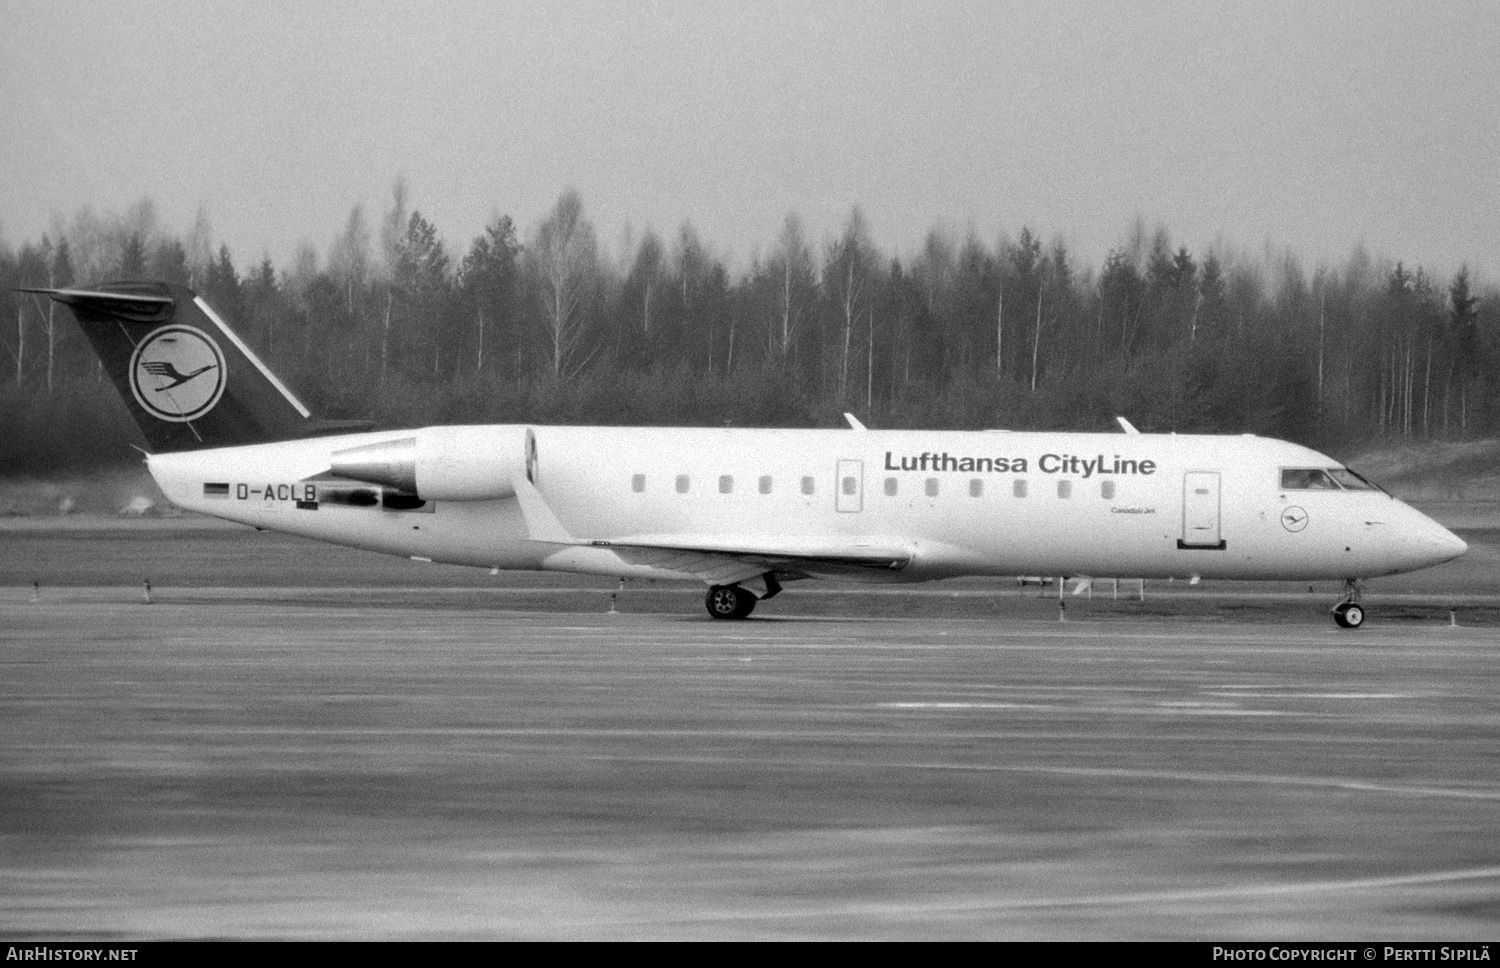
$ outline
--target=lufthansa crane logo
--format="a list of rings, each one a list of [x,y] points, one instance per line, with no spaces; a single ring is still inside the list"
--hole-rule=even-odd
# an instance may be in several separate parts
[[[136,347],[130,363],[130,383],[136,401],[150,414],[165,421],[184,422],[198,418],[213,408],[221,397],[225,386],[224,356],[218,345],[203,330],[183,325],[169,325],[153,331]]]
[[[1308,525],[1308,514],[1304,509],[1298,506],[1287,507],[1281,514],[1281,523],[1286,530],[1294,533],[1302,531]]]

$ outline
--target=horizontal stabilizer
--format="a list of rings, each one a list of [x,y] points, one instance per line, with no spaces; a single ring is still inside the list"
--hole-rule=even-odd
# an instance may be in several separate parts
[[[126,312],[145,318],[162,313],[173,306],[173,301],[169,296],[153,293],[114,292],[70,289],[35,288],[22,287],[15,291],[46,295],[61,304],[72,306],[85,306],[111,314]]]

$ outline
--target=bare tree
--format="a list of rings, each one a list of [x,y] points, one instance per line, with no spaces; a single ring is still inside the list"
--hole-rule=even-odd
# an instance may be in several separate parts
[[[537,284],[551,368],[554,375],[565,378],[574,375],[586,365],[588,358],[582,351],[583,337],[597,282],[597,244],[593,226],[584,216],[582,199],[576,189],[567,188],[549,214],[535,230],[533,243],[528,247],[528,261]]]
[[[195,289],[201,286],[209,265],[216,258],[212,242],[212,231],[206,208],[201,204],[197,210],[193,227],[188,236],[185,247],[190,286]]]
[[[384,261],[384,266],[390,276],[394,276],[401,257],[407,231],[410,211],[410,192],[405,176],[398,176],[392,184],[392,203],[381,222],[381,251]]]
[[[70,242],[77,274],[81,279],[97,281],[107,278],[111,267],[118,263],[115,241],[110,238],[103,219],[89,205],[83,205],[76,211],[66,229],[60,223],[54,223],[55,234],[60,238],[67,238]]]
[[[54,249],[49,236],[43,235],[43,256],[46,261],[48,286],[54,288],[66,287],[73,283],[73,268],[68,241],[64,237]],[[44,317],[47,348],[46,387],[50,394],[54,388],[56,361],[56,302],[47,300]]]
[[[343,233],[335,240],[330,249],[328,260],[328,272],[336,280],[345,297],[347,310],[352,317],[355,313],[355,295],[366,284],[370,269],[369,250],[371,235],[361,204],[355,204],[350,211]],[[299,253],[299,272],[306,264],[305,254]]]
[[[653,230],[648,229],[643,238],[637,251],[627,284],[627,289],[639,291],[631,293],[639,298],[641,317],[641,334],[649,339],[652,328],[653,301],[664,274],[664,250],[659,237]]]
[[[837,319],[838,367],[836,386],[838,400],[843,401],[848,386],[851,351],[856,321],[865,314],[871,296],[873,270],[876,260],[867,225],[860,209],[856,206],[851,212],[842,234],[829,248],[824,271],[825,285]]]
[[[811,299],[814,280],[812,257],[804,238],[800,222],[794,214],[788,212],[776,244],[776,248],[768,268],[777,281],[778,298],[776,323],[771,342],[775,356],[785,361],[792,353],[807,306]]]
[[[16,302],[16,319],[17,341],[16,348],[12,354],[16,362],[15,377],[15,383],[18,387],[22,384],[24,375],[25,337],[25,300],[18,298]]]
[[[404,176],[398,176],[392,187],[392,204],[381,224],[381,238],[385,275],[385,304],[382,323],[380,381],[383,386],[387,376],[393,303],[404,245],[409,197],[409,191]]]

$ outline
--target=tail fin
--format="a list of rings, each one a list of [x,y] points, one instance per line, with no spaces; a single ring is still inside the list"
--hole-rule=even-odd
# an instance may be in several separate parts
[[[22,289],[43,294],[70,308],[155,453],[268,442],[363,428],[368,424],[317,420],[201,298],[184,286],[163,282],[113,282],[94,289]]]

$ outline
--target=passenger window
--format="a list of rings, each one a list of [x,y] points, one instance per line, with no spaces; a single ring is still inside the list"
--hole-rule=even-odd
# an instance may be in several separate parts
[[[645,474],[634,474],[632,480],[632,488],[635,493],[642,493],[645,489]]]
[[[971,497],[977,498],[982,496],[983,492],[983,479],[976,478],[969,481],[969,493]]]
[[[1059,498],[1066,499],[1071,497],[1071,489],[1072,481],[1067,479],[1057,481],[1057,495]]]
[[[1108,500],[1113,499],[1115,495],[1115,481],[1102,481],[1100,490],[1102,498]]]
[[[768,475],[760,476],[759,483],[759,492],[762,494],[768,494],[772,493],[772,477]]]
[[[688,493],[690,484],[690,480],[689,475],[681,474],[676,477],[676,491],[679,493]]]
[[[898,492],[898,480],[893,477],[887,477],[884,481],[884,493],[888,496],[896,496]]]
[[[811,476],[804,476],[801,480],[801,492],[805,495],[813,495],[815,492],[815,479]]]
[[[728,494],[733,492],[733,477],[730,475],[721,475],[719,479],[719,492],[722,494]]]
[[[935,478],[927,478],[925,484],[925,492],[928,497],[937,497],[939,493],[939,481]]]
[[[1281,489],[1286,490],[1337,490],[1338,486],[1330,476],[1322,469],[1312,468],[1286,468],[1281,471]]]
[[[1025,498],[1027,495],[1027,481],[1024,479],[1016,479],[1013,483],[1013,495],[1017,498]]]

